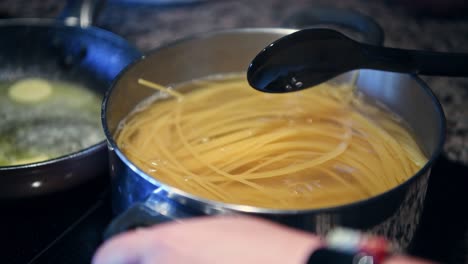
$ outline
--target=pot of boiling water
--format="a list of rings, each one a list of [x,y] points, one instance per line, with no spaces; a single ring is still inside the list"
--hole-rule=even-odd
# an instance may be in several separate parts
[[[295,228],[323,234],[335,226],[344,226],[382,235],[394,241],[403,249],[409,246],[420,220],[431,166],[441,151],[444,139],[445,121],[443,110],[437,99],[426,84],[417,76],[370,70],[361,70],[356,84],[358,91],[383,104],[403,119],[411,129],[416,141],[427,157],[427,161],[423,167],[407,180],[386,192],[354,202],[335,206],[295,210],[271,209],[244,205],[225,203],[201,197],[167,184],[149,175],[131,161],[121,150],[116,142],[115,135],[125,117],[143,100],[153,94],[154,90],[140,88],[137,83],[139,78],[154,80],[163,85],[182,83],[207,76],[237,72],[245,72],[252,58],[263,48],[275,40],[294,31],[287,29],[238,29],[204,34],[173,43],[155,50],[126,69],[115,82],[104,100],[102,117],[109,148],[112,183],[112,202],[114,213],[121,215],[110,225],[108,236],[135,226],[147,225],[167,221],[179,221],[187,217],[203,215],[230,214],[249,214],[273,220]],[[349,82],[352,78],[353,72],[339,77],[333,82]]]

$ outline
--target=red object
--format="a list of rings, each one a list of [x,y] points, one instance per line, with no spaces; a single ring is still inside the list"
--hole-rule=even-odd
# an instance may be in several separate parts
[[[392,250],[391,244],[388,241],[381,237],[365,237],[361,242],[359,251],[361,251],[374,257],[374,263],[382,263],[384,259],[388,257],[391,254]]]

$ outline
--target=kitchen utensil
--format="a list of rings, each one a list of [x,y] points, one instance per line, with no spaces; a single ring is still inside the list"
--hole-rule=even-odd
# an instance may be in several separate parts
[[[396,49],[361,43],[353,40],[335,30],[314,28],[301,30],[293,33],[271,43],[256,56],[251,63],[247,74],[249,83],[256,89],[265,92],[277,93],[297,91],[319,84],[348,71],[359,69],[371,69],[395,72],[425,75],[468,76],[468,54],[443,53],[437,52]]]

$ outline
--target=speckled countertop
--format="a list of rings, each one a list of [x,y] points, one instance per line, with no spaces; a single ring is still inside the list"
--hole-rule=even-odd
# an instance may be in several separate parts
[[[372,17],[381,25],[385,33],[385,45],[393,47],[422,49],[457,52],[468,52],[468,18],[441,18],[416,16],[401,5],[388,4],[393,1],[337,0],[273,0],[207,1],[202,4],[167,7],[148,5],[137,5],[119,4],[115,0],[109,2],[100,15],[96,25],[123,36],[143,51],[147,51],[160,45],[192,34],[218,29],[241,27],[275,27],[282,26],[285,19],[300,11],[320,6],[345,8],[355,10]],[[442,103],[447,117],[447,140],[445,146],[446,156],[450,159],[468,164],[468,78],[450,78],[433,77],[425,78]],[[16,17],[54,17],[61,11],[64,1],[56,0],[37,1],[17,0],[1,0],[0,5],[0,14]]]

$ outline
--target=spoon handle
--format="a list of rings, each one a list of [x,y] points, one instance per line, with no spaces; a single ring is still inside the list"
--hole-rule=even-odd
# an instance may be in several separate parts
[[[367,68],[398,72],[411,73],[423,75],[432,75],[458,77],[468,76],[468,54],[425,51],[420,51],[381,47],[372,45],[362,44],[362,50],[365,57],[366,57],[365,62],[362,68]]]

